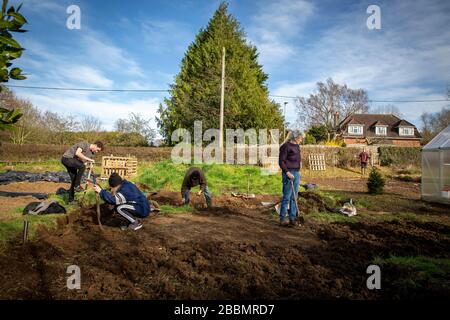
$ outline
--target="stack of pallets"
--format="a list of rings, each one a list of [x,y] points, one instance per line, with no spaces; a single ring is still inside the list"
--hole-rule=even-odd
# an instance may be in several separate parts
[[[136,157],[129,156],[125,157],[117,157],[112,155],[110,156],[106,156],[102,157],[102,171],[101,178],[106,179],[114,172],[118,174],[125,179],[129,179],[133,177],[137,174],[137,161]]]

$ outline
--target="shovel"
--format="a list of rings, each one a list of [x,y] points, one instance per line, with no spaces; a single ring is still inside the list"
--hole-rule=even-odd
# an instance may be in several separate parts
[[[87,190],[88,184],[88,180],[90,180],[92,171],[93,165],[91,162],[89,165],[88,177],[87,178],[85,187],[82,198],[80,202],[80,206],[83,207],[84,207],[84,201]]]
[[[291,184],[292,191],[294,196],[296,208],[297,218],[298,219],[297,221],[298,225],[301,225],[305,223],[304,217],[302,216],[300,216],[300,214],[298,206],[298,202],[297,193],[295,191],[294,185],[292,180],[290,180]]]

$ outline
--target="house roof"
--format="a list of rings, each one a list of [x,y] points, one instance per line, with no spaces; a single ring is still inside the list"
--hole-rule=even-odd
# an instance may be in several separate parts
[[[450,149],[450,125],[442,131],[435,137],[426,145],[423,148],[423,150],[431,150],[446,149]]]
[[[409,122],[398,117],[392,114],[354,114],[347,117],[339,124],[339,128],[343,131],[344,136],[354,136],[347,133],[346,129],[349,124],[359,124],[363,125],[363,135],[366,137],[379,138],[383,138],[414,139],[421,139],[422,137],[415,126]],[[410,126],[414,127],[414,136],[410,137],[400,136],[398,130],[398,126]],[[375,130],[375,125],[382,125],[387,126],[387,132],[386,136],[382,136],[376,135]]]
[[[402,119],[403,120],[401,120],[394,126],[396,127],[405,126],[410,127],[414,127],[414,125],[407,121]]]
[[[373,124],[372,125],[373,127],[378,126],[388,126],[387,124],[379,120],[378,120]]]

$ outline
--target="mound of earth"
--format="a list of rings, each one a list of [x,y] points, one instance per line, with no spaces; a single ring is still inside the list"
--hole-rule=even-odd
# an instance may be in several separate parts
[[[423,255],[450,258],[450,240],[442,226],[415,222],[384,222],[362,221],[355,223],[342,223],[322,224],[309,221],[301,228],[280,228],[270,209],[261,206],[260,201],[277,201],[280,197],[262,196],[247,200],[230,196],[215,197],[213,209],[203,209],[203,196],[192,196],[194,211],[190,213],[154,216],[143,221],[144,227],[137,232],[123,231],[116,227],[123,222],[105,206],[101,206],[103,230],[97,225],[95,207],[87,208],[60,218],[56,230],[41,230],[38,240],[21,246],[13,244],[0,253],[0,299],[271,299],[328,298],[371,299],[426,296],[431,291],[399,293],[396,287],[387,281],[383,281],[383,290],[371,291],[366,288],[366,269],[376,256],[385,257],[392,255]],[[72,264],[81,268],[81,290],[67,290],[67,268]],[[161,192],[151,198],[161,204],[175,204],[182,197],[177,193]],[[397,269],[383,269],[383,279],[394,279],[399,276]],[[430,283],[433,295],[448,296],[449,292]]]

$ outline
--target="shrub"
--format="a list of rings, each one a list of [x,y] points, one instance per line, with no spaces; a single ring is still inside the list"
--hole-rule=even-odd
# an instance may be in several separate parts
[[[421,166],[421,148],[417,147],[409,147],[387,146],[379,147],[379,161],[382,166],[389,166],[391,165],[399,167],[399,166],[403,167],[409,165],[419,167]]]
[[[377,168],[373,167],[369,176],[367,184],[369,194],[382,194],[384,191],[385,180],[380,172]]]
[[[328,139],[328,131],[326,126],[324,125],[317,125],[313,126],[309,129],[307,134],[311,135],[315,140],[318,143],[325,141]]]
[[[304,142],[302,142],[306,145],[312,145],[316,144],[316,140],[315,137],[308,133],[305,136]]]

